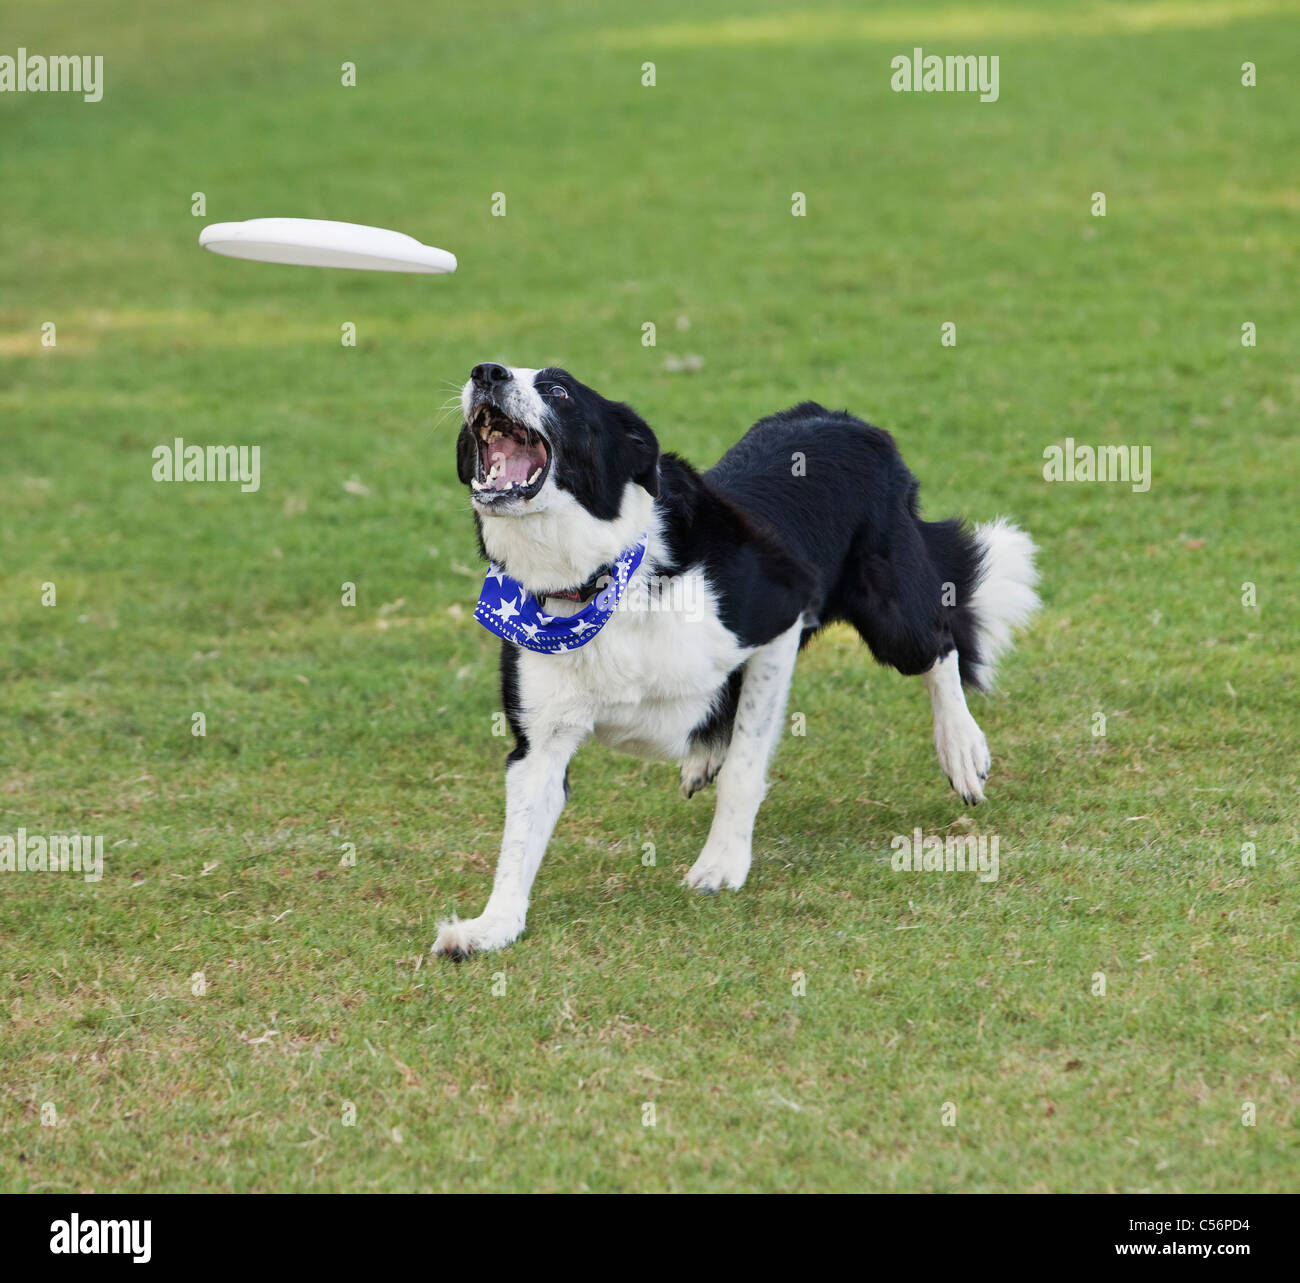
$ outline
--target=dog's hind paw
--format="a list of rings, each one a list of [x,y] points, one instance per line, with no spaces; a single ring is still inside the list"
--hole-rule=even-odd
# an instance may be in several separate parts
[[[680,790],[683,797],[689,800],[692,796],[712,782],[725,762],[726,748],[721,747],[693,752],[680,763]]]
[[[964,720],[951,719],[941,726],[936,726],[935,740],[940,764],[951,785],[968,805],[975,805],[984,800],[983,783],[987,778],[991,764],[991,757],[985,736],[973,718],[967,715]]]

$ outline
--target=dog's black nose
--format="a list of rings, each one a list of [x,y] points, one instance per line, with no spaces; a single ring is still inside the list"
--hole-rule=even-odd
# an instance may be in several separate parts
[[[512,377],[509,369],[499,364],[493,363],[483,363],[475,366],[471,372],[471,378],[474,383],[484,387],[489,387],[494,384],[509,381]]]

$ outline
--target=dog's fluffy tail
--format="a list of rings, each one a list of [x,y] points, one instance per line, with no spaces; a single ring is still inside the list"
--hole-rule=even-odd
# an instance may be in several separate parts
[[[1015,630],[1026,624],[1041,606],[1035,588],[1039,575],[1035,565],[1036,546],[1027,534],[1006,517],[999,517],[992,521],[976,525],[972,533],[979,559],[969,610],[974,624],[977,658],[970,668],[972,682],[984,691],[992,688],[997,659],[1011,645]]]

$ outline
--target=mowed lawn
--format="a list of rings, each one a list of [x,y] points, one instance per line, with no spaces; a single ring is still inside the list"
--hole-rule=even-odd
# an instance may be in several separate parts
[[[1300,1167],[1296,865],[1297,239],[1297,6],[1282,0],[823,7],[804,3],[221,4],[78,2],[12,11],[0,52],[103,53],[105,97],[0,94],[0,422],[2,426],[0,834],[103,834],[106,874],[0,873],[0,1187],[11,1190],[1283,1191]],[[648,416],[666,446],[708,465],[758,416],[810,396],[891,429],[920,480],[926,516],[1015,514],[1042,546],[1044,613],[1003,667],[1000,693],[971,701],[995,754],[987,805],[966,811],[937,768],[922,684],[877,667],[853,634],[833,629],[804,654],[777,758],[745,890],[708,898],[680,886],[707,833],[713,792],[680,801],[674,767],[584,749],[518,944],[456,967],[428,958],[439,917],[479,913],[489,888],[504,807],[495,642],[470,616],[482,574],[453,454],[458,417],[441,409],[478,359],[565,367]],[[461,256],[451,278],[335,273],[222,260],[196,248],[204,223],[272,214],[394,226]],[[889,59],[914,49],[1000,56],[1000,95],[892,93]],[[171,440],[260,447],[261,488],[152,481],[152,449]],[[914,831],[998,837],[1000,878],[893,871],[890,840]],[[1151,486],[1045,482],[1043,450],[1066,441],[1151,447]]]

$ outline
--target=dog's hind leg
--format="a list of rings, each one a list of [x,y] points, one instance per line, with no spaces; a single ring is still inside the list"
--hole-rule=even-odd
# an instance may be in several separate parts
[[[766,789],[766,770],[781,730],[785,708],[800,641],[802,623],[797,623],[773,641],[755,651],[745,665],[729,749],[717,777],[717,802],[710,832],[702,852],[686,876],[685,883],[700,890],[715,891],[722,887],[740,888],[745,881],[751,863],[753,825]]]
[[[996,659],[1010,644],[1014,631],[1028,622],[1039,608],[1034,544],[1027,534],[1004,518],[976,526],[968,536],[952,523],[922,524],[921,528],[939,573],[954,582],[959,597],[949,618],[956,649],[942,654],[924,676],[933,707],[935,743],[941,765],[955,789],[969,805],[983,800],[983,785],[991,765],[986,739],[967,708],[962,681],[986,691],[991,686]]]
[[[1001,519],[967,531],[959,521],[925,522],[913,516],[893,527],[888,541],[875,532],[863,532],[854,542],[838,592],[840,613],[857,628],[877,659],[908,675],[922,674],[932,703],[935,741],[941,766],[963,800],[972,805],[981,801],[991,759],[985,737],[968,709],[962,684],[988,690],[997,656],[1009,644],[1013,630],[1026,622],[1038,607],[1033,541],[1011,523]]]
[[[680,764],[680,787],[682,795],[688,799],[715,779],[725,761],[730,743],[744,670],[742,666],[732,672],[723,686],[709,715],[692,733],[687,754]]]
[[[967,804],[974,805],[985,798],[982,787],[990,769],[991,759],[985,736],[968,709],[960,677],[958,651],[951,650],[934,664],[923,676],[932,704],[934,723],[934,739],[941,767],[955,790]]]

